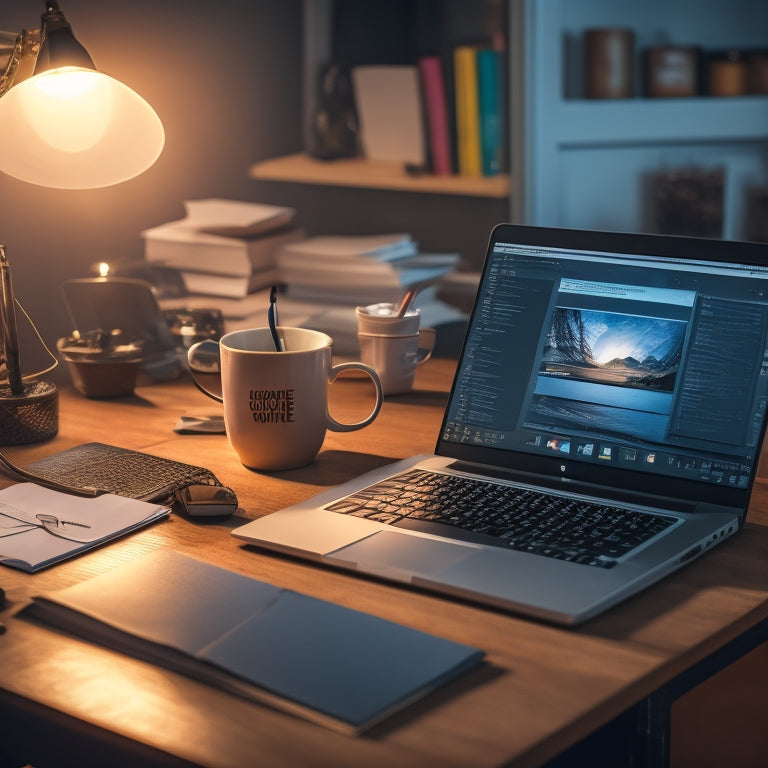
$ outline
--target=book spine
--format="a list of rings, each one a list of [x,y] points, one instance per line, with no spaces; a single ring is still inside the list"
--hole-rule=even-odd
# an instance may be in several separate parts
[[[424,99],[427,122],[431,168],[433,175],[450,175],[452,171],[450,138],[444,74],[442,60],[439,56],[424,56],[419,59],[418,63]]]
[[[478,100],[482,175],[487,176],[497,175],[501,172],[502,145],[501,54],[498,50],[484,48],[477,51]]]
[[[480,140],[476,46],[463,45],[454,48],[454,75],[458,168],[460,175],[481,176],[482,170]]]
[[[225,276],[207,273],[193,272],[179,269],[179,275],[187,292],[193,294],[203,294],[213,297],[241,298],[247,295],[250,289],[250,278],[246,277]]]
[[[456,127],[455,88],[454,63],[453,50],[449,48],[441,54],[445,87],[446,103],[448,118],[449,143],[451,156],[451,166],[453,173],[458,173],[458,157]]]
[[[189,268],[209,271],[213,268],[216,274],[235,276],[240,276],[250,274],[252,267],[245,249],[223,249],[205,244],[189,243],[157,240],[147,238],[144,242],[144,258],[149,263],[169,268],[182,269]]]

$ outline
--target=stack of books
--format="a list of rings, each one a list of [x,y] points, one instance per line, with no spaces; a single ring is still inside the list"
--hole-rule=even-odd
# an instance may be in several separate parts
[[[303,233],[295,224],[296,210],[286,207],[218,199],[185,201],[186,217],[142,231],[145,259],[149,264],[177,271],[187,293],[218,298],[243,299],[254,292],[278,281],[277,254],[282,246],[303,237]]]
[[[249,328],[266,326],[270,289],[273,284],[280,286],[278,317],[280,325],[312,328],[326,333],[334,339],[334,353],[342,355],[358,355],[356,307],[382,302],[396,303],[410,287],[419,291],[414,304],[422,312],[422,325],[440,329],[450,327],[462,333],[466,323],[466,313],[438,298],[440,280],[453,273],[459,261],[459,254],[424,254],[408,233],[360,236],[322,235],[282,243],[274,256],[274,268],[269,271],[269,282],[242,296],[212,295],[210,291],[190,291],[186,295],[160,298],[159,303],[164,310],[219,309],[223,315],[225,332]]]
[[[408,289],[416,288],[419,292],[415,305],[422,311],[422,324],[434,327],[448,323],[461,323],[466,319],[462,313],[437,298],[437,285],[440,279],[453,272],[459,261],[459,254],[422,254],[417,244],[407,232],[367,236],[329,235],[312,237],[282,246],[278,258],[278,265],[285,292],[279,319],[284,325],[289,316],[298,324],[328,333],[334,340],[334,351],[343,354],[355,354],[359,351],[355,307],[379,303],[396,303]]]
[[[404,291],[414,286],[426,286],[454,269],[459,259],[458,254],[421,254],[417,245],[408,234],[393,234],[362,236],[316,236],[284,245],[278,254],[278,265],[282,282],[287,286],[287,295],[297,300],[324,301],[355,305],[397,301]]]

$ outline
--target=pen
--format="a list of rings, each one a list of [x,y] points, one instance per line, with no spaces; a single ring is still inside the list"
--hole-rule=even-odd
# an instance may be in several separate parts
[[[0,245],[0,282],[2,301],[3,338],[10,391],[13,396],[22,396],[23,388],[19,357],[19,347],[15,308],[15,300],[11,278],[10,267],[5,250],[5,246]]]
[[[399,303],[394,309],[393,313],[396,317],[401,318],[405,316],[418,292],[418,288],[410,288],[401,299]]]
[[[270,304],[268,312],[268,322],[273,341],[276,351],[284,351],[284,344],[277,334],[278,317],[276,304],[277,298],[277,290],[276,286],[272,286],[270,294]]]

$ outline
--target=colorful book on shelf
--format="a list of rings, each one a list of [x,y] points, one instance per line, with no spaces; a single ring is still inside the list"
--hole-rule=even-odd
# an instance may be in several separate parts
[[[159,549],[72,586],[36,597],[21,614],[84,639],[171,670],[227,692],[355,736],[481,663],[482,650],[258,580],[175,552]]]
[[[360,136],[364,154],[368,159],[424,166],[426,159],[423,117],[418,68],[414,65],[372,65],[352,68],[352,77],[355,102],[360,125]]]
[[[431,172],[436,175],[449,175],[453,173],[451,153],[451,140],[446,93],[446,85],[443,67],[443,58],[437,55],[419,57],[418,61],[427,127],[428,144]]]
[[[454,81],[458,170],[461,175],[482,176],[482,160],[480,138],[477,62],[477,46],[461,45],[454,48]]]
[[[448,119],[449,142],[451,157],[451,169],[454,174],[458,173],[459,166],[458,159],[457,134],[456,111],[455,68],[453,49],[447,48],[441,55],[445,87],[446,107]]]
[[[503,141],[502,118],[502,52],[492,48],[479,48],[477,53],[478,105],[482,172],[484,176],[492,176],[501,173]]]

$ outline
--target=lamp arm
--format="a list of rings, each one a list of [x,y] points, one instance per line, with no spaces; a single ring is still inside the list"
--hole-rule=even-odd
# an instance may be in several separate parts
[[[22,80],[31,75],[40,46],[41,35],[39,30],[29,31],[25,29],[17,36],[4,70],[0,76],[0,97],[5,93],[17,82]],[[10,34],[2,32],[0,35]]]
[[[16,40],[3,72],[0,76],[0,96],[2,96],[14,82],[16,74],[18,70],[22,47],[22,35],[16,36]]]
[[[11,52],[13,49],[19,33],[5,30],[0,30],[0,52]]]

